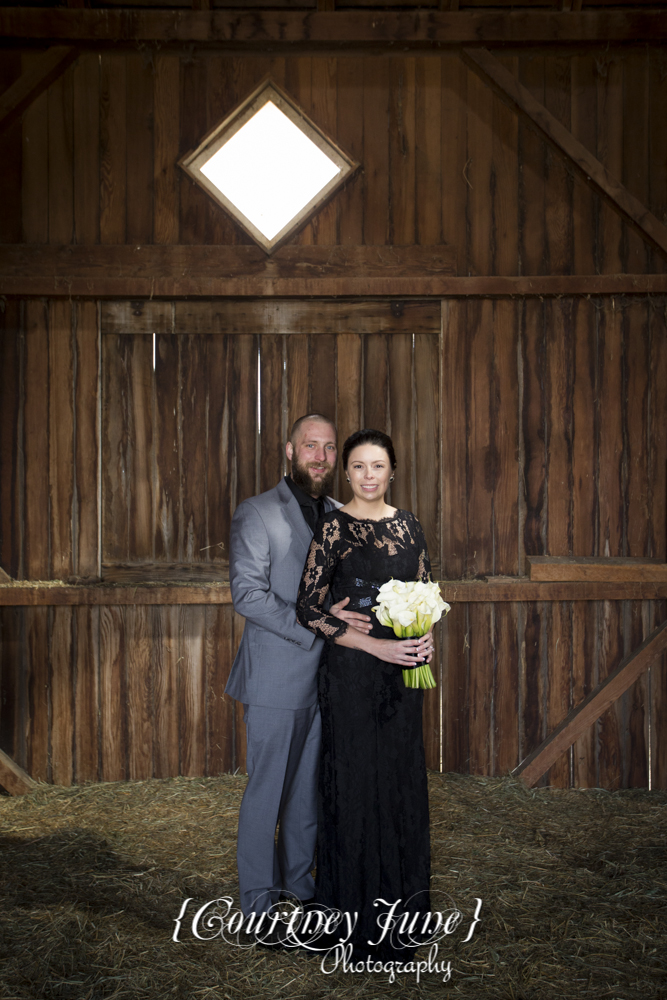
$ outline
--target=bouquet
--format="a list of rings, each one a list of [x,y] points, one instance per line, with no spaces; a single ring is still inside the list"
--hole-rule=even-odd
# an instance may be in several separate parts
[[[410,581],[404,582],[391,579],[379,589],[379,604],[372,609],[382,625],[392,628],[396,636],[402,639],[424,636],[439,619],[450,611],[450,605],[442,600],[438,584],[433,582]],[[429,664],[425,663],[414,668],[403,670],[404,686],[411,688],[432,688],[436,686]]]

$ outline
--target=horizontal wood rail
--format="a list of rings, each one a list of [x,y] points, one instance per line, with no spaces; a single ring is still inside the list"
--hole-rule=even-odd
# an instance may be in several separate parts
[[[380,246],[291,246],[282,248],[269,259],[258,246],[117,245],[73,246],[6,244],[0,246],[0,293],[8,296],[109,298],[248,297],[342,296],[423,297],[583,296],[667,294],[667,274],[547,275],[517,276],[456,276],[455,249],[446,245],[404,247]]]
[[[562,754],[622,695],[667,647],[667,621],[665,621],[632,653],[621,662],[566,718],[533,753],[528,756],[512,773],[514,777],[520,777],[531,788]]]
[[[628,582],[632,581],[649,582],[667,582],[667,564],[661,560],[623,557],[527,557],[530,581],[563,581]]]
[[[388,49],[397,44],[404,49],[432,49],[443,45],[474,44],[543,44],[659,42],[667,38],[667,15],[663,10],[559,12],[539,11],[447,12],[416,10],[408,13],[384,11],[246,11],[239,0],[239,10],[178,11],[0,8],[0,35],[13,39],[55,39],[98,46],[113,43],[126,43],[134,48],[138,42],[215,45],[243,51],[303,48],[308,49],[362,48]]]
[[[229,583],[151,583],[111,586],[105,583],[85,584],[67,584],[56,581],[37,581],[28,583],[20,582],[0,585],[0,606],[72,606],[76,605],[109,606],[134,605],[212,605],[232,603]],[[440,581],[442,597],[450,603],[476,603],[513,602],[654,600],[667,598],[667,581],[591,582],[534,582],[524,578],[497,577],[484,580]]]

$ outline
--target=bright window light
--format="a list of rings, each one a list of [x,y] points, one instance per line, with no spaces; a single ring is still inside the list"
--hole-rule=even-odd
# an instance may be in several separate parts
[[[270,100],[224,145],[199,169],[270,241],[341,171],[339,167],[278,109]]]
[[[198,148],[180,161],[180,165],[269,253],[292,234],[358,166],[311,122],[286,94],[270,82],[265,82],[206,137]]]

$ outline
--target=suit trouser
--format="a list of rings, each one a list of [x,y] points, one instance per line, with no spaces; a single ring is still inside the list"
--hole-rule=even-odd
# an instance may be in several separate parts
[[[244,705],[244,720],[246,725],[248,781],[239,813],[237,857],[241,907],[244,914],[265,912],[277,900],[282,890],[302,899],[311,898],[314,893],[314,883],[310,873],[314,862],[317,826],[317,784],[321,730],[319,707],[315,705],[305,709],[287,710]],[[279,823],[278,844],[274,835]]]

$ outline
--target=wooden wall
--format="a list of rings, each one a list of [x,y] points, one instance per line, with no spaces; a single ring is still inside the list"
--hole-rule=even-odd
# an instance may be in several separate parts
[[[0,318],[0,566],[25,580],[138,579],[170,572],[223,578],[227,527],[235,502],[274,483],[282,471],[280,444],[291,417],[313,405],[336,413],[342,436],[366,420],[396,435],[406,477],[397,481],[394,502],[414,508],[424,521],[441,579],[524,574],[529,554],[666,556],[667,362],[664,299],[592,297],[450,300],[443,303],[149,303],[7,299]],[[467,69],[456,55],[236,57],[197,49],[186,55],[156,51],[84,53],[6,135],[0,172],[5,208],[0,219],[0,242],[71,244],[242,244],[249,240],[174,164],[268,72],[364,167],[294,240],[294,244],[452,244],[460,275],[584,274],[664,271],[666,265]],[[36,777],[63,782],[174,774],[211,774],[243,766],[242,729],[235,706],[221,695],[242,625],[227,606],[2,608],[0,612],[0,745]],[[667,614],[664,601],[456,604],[441,632],[440,690],[427,704],[426,731],[429,766],[494,775],[508,771]],[[661,50],[631,48],[504,54],[503,63],[662,220],[667,210],[667,64]],[[547,776],[552,784],[667,787],[667,668],[663,662],[636,684]],[[9,54],[0,85],[6,87],[35,56]]]
[[[0,226],[0,242],[103,244],[233,244],[251,241],[175,164],[269,72],[315,120],[364,167],[292,242],[299,244],[452,244],[457,250],[459,275],[580,274],[663,271],[666,265],[525,126],[454,54],[414,56],[284,57],[233,56],[199,49],[186,55],[146,52],[85,54],[26,111],[22,125],[5,138],[0,183],[8,195]],[[667,209],[667,140],[663,123],[667,99],[667,57],[661,49],[627,47],[563,53],[545,50],[498,57],[543,104],[661,220]],[[5,86],[36,56],[11,54],[3,72]]]

